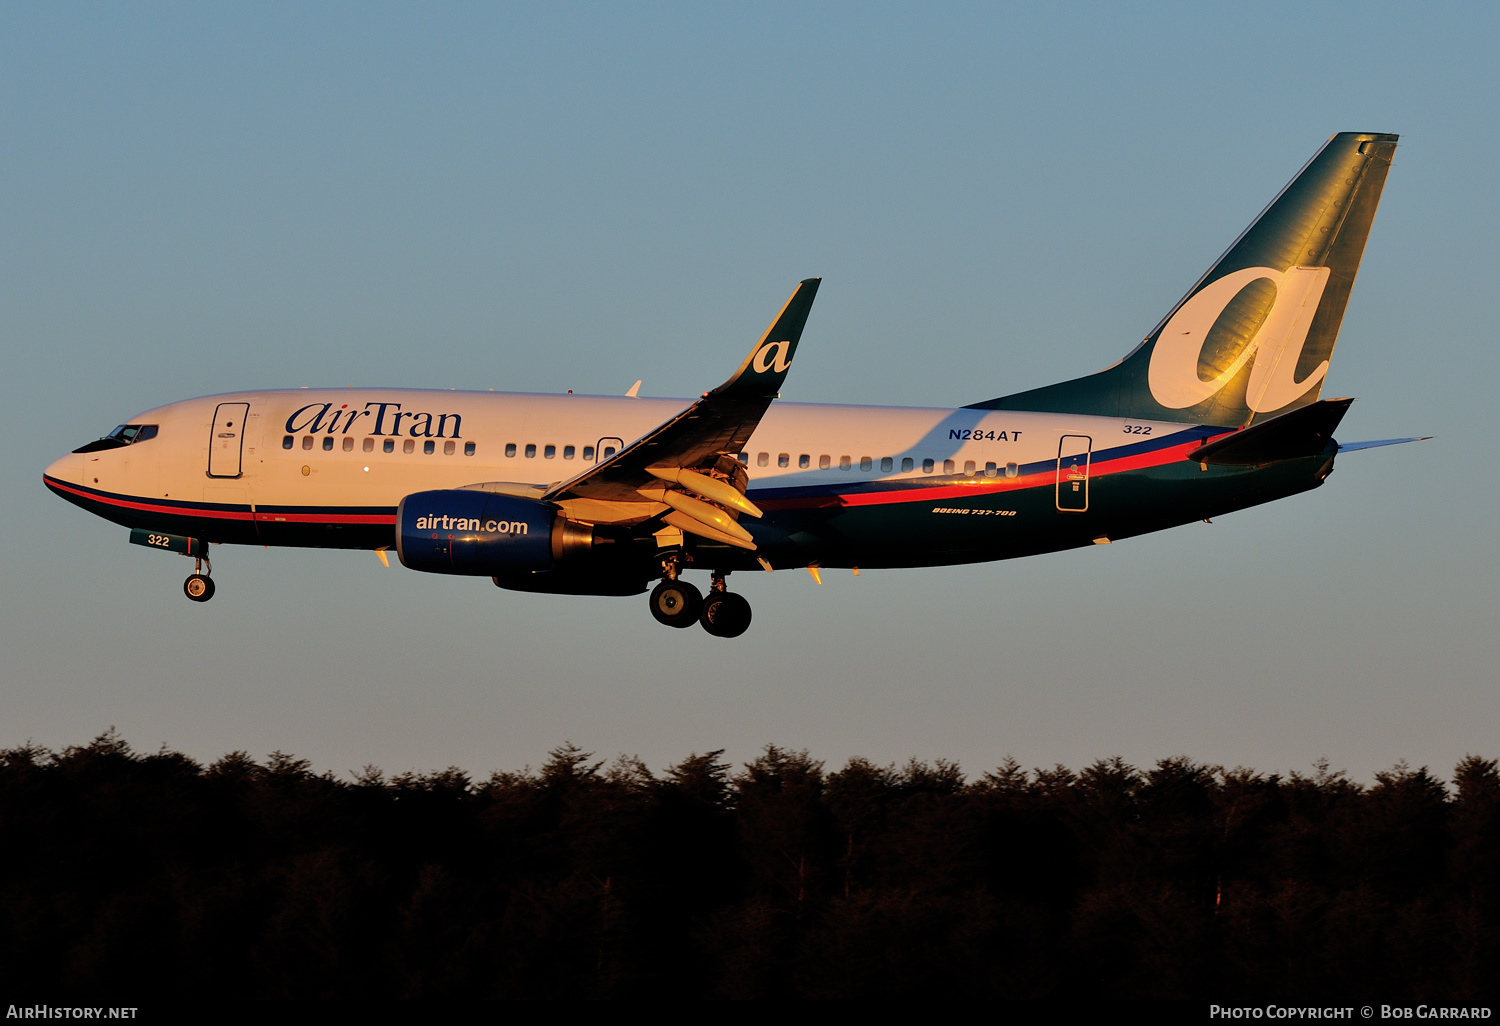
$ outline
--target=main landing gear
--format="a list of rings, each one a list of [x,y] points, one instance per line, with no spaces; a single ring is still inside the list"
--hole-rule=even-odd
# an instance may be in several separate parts
[[[189,599],[195,602],[207,602],[215,595],[215,585],[209,574],[211,574],[211,564],[205,559],[200,557],[196,559],[195,572],[184,581],[184,592]],[[208,573],[202,572],[207,563]]]
[[[649,601],[652,614],[661,624],[676,628],[687,628],[697,621],[710,634],[717,637],[736,637],[748,630],[752,617],[750,605],[740,594],[727,592],[724,574],[714,573],[709,594],[706,599],[695,586],[679,578],[680,567],[674,562],[669,562],[665,568],[666,575],[651,593]]]
[[[698,589],[688,582],[669,578],[661,581],[652,592],[649,600],[652,614],[661,624],[676,628],[685,628],[697,621],[703,602],[702,596]]]
[[[700,621],[705,630],[712,635],[727,638],[738,637],[748,629],[752,618],[751,606],[741,594],[721,590],[712,594],[704,601],[700,614]]]

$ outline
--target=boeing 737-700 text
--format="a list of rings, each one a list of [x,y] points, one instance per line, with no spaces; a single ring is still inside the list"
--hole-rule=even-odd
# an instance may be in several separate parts
[[[214,594],[208,545],[217,543],[369,549],[423,572],[491,577],[502,589],[613,596],[651,591],[650,610],[661,623],[733,638],[751,623],[750,604],[725,586],[730,572],[833,567],[907,567],[997,560],[1110,541],[1197,521],[1320,486],[1341,450],[1388,443],[1337,444],[1332,435],[1352,400],[1319,398],[1334,344],[1396,145],[1397,135],[1345,132],[1331,138],[1134,351],[1099,374],[952,409],[835,406],[775,402],[792,364],[820,280],[803,280],[728,381],[694,401],[617,397],[389,389],[269,390],[192,399],[151,410],[47,467],[45,485],[73,504],[131,529],[131,540],[198,559],[184,591],[200,603]],[[688,570],[710,571],[707,597],[682,576]]]

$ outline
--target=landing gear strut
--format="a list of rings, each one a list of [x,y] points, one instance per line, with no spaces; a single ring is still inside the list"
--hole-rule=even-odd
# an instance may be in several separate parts
[[[189,599],[196,602],[207,602],[215,595],[215,585],[209,574],[211,574],[211,564],[208,564],[208,574],[203,573],[204,567],[208,561],[201,557],[197,557],[195,565],[195,572],[184,581],[184,592]]]

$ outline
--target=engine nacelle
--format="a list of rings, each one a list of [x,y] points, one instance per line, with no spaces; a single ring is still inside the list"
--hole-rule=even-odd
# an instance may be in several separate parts
[[[402,499],[397,512],[397,550],[402,564],[413,570],[460,575],[491,576],[548,570],[570,556],[590,552],[594,539],[593,526],[565,519],[554,505],[537,500],[479,490],[453,489],[414,493]]]

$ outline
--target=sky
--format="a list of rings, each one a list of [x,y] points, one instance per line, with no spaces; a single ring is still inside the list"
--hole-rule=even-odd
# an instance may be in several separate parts
[[[1500,757],[1497,478],[1475,446],[1489,431],[1500,359],[1495,342],[1500,9],[1493,5],[687,4],[10,4],[0,5],[0,348],[0,747],[81,745],[111,726],[140,751],[169,747],[208,762],[231,750],[293,753],[325,771],[521,770],[564,743],[662,768],[709,749],[742,763],[773,743],[827,762],[954,759],[973,777],[1006,760],[1077,768],[1114,754],[1143,767],[1170,756],[1270,772],[1310,772],[1319,758],[1363,782],[1401,760],[1446,775],[1465,753]],[[728,376],[800,278],[824,279],[783,396],[795,401],[956,406],[1075,376],[1109,365],[1138,342],[1331,133],[1351,130],[1402,134],[1323,395],[1355,395],[1341,440],[1434,434],[1434,441],[1347,454],[1321,490],[1179,529],[1090,549],[966,567],[736,577],[756,619],[738,642],[657,626],[643,599],[531,596],[381,565],[371,553],[226,547],[215,554],[216,599],[192,604],[180,592],[188,560],[127,544],[127,531],[60,501],[40,483],[47,463],[144,409],[195,395],[273,387],[368,385],[562,392],[695,396]]]

